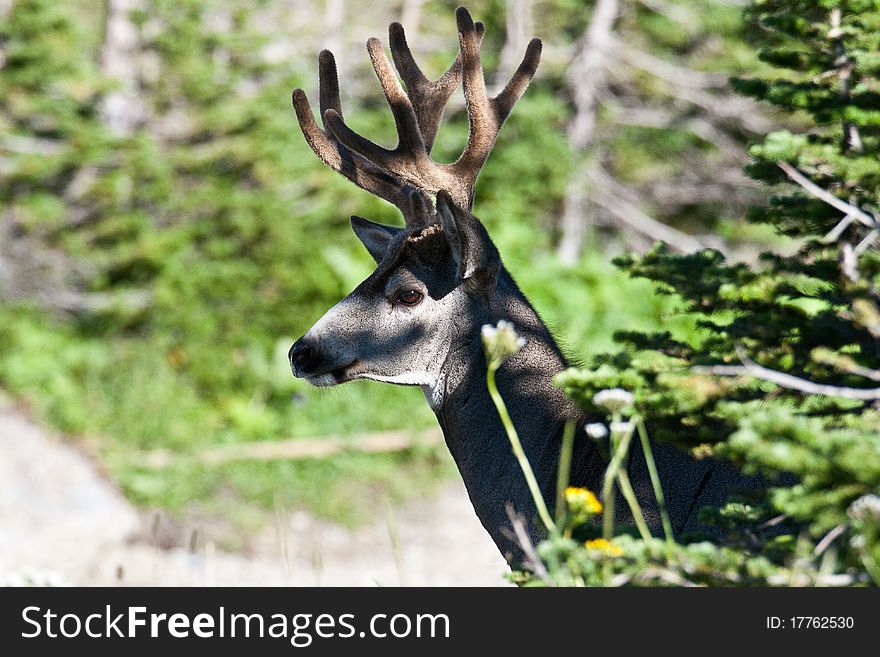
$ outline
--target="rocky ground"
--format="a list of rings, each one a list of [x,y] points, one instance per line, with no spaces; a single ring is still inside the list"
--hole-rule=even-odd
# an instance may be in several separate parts
[[[351,530],[315,518],[301,510],[282,517],[249,541],[248,554],[235,554],[216,549],[210,541],[195,541],[195,547],[164,547],[162,515],[134,509],[103,475],[85,453],[30,421],[21,411],[0,401],[0,583],[67,583],[76,585],[235,586],[395,586],[491,586],[504,584],[505,563],[478,522],[461,484],[451,484],[435,497],[400,508],[366,526]],[[177,525],[174,532],[187,531]]]

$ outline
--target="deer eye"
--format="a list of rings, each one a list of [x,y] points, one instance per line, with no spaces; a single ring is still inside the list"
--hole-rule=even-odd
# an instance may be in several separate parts
[[[423,299],[423,294],[419,291],[415,289],[408,289],[398,292],[395,298],[395,302],[402,305],[411,307],[416,305]]]

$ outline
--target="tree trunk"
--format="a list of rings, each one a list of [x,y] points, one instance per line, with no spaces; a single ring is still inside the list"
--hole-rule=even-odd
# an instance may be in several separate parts
[[[324,17],[325,37],[324,35],[325,48],[338,55],[341,55],[342,38],[345,19],[345,0],[325,0]]]
[[[570,67],[567,78],[575,109],[575,113],[568,127],[568,133],[575,160],[567,189],[561,225],[561,236],[557,251],[561,260],[568,265],[574,265],[580,256],[587,231],[586,217],[588,204],[584,188],[589,178],[588,152],[592,146],[597,114],[598,94],[604,83],[604,70],[608,51],[614,41],[612,31],[619,12],[619,0],[598,0],[579,49]]]
[[[506,0],[506,33],[505,42],[500,55],[500,64],[496,75],[495,86],[500,89],[507,81],[511,73],[518,65],[533,34],[533,21],[532,16],[533,0]]]
[[[406,30],[410,43],[418,43],[418,39],[419,27],[421,22],[422,10],[426,0],[405,0],[401,12],[401,17],[400,21]]]
[[[131,135],[134,131],[145,120],[145,109],[142,101],[138,94],[138,67],[137,63],[138,35],[137,29],[130,17],[132,11],[141,6],[141,0],[105,0],[106,4],[105,34],[100,56],[100,64],[103,75],[116,81],[116,88],[105,97],[101,109],[102,120],[112,134],[122,137]]]

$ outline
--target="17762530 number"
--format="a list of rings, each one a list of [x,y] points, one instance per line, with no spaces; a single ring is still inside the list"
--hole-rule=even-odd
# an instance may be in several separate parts
[[[766,629],[852,629],[854,626],[854,618],[850,616],[793,616],[784,618],[776,616],[768,616],[766,619]]]

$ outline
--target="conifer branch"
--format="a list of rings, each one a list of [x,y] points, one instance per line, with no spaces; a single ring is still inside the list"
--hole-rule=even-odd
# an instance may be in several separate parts
[[[610,52],[618,59],[631,67],[639,69],[668,82],[679,86],[697,89],[724,89],[727,85],[727,76],[695,70],[684,66],[680,66],[641,50],[612,37],[613,48]]]
[[[799,185],[812,195],[842,212],[846,215],[843,221],[851,223],[854,219],[866,226],[874,228],[876,224],[874,218],[856,206],[840,199],[829,192],[821,188],[800,173],[795,167],[784,161],[780,161],[776,164],[783,170],[790,179]],[[839,225],[824,239],[830,241],[828,237],[833,234],[839,234],[843,230],[838,230]]]
[[[743,366],[699,366],[691,368],[693,372],[718,376],[737,376],[750,375],[756,378],[774,383],[784,388],[796,390],[808,394],[812,394],[865,401],[873,401],[880,400],[880,388],[866,389],[820,384],[782,372],[777,371],[758,365],[748,357],[741,346],[736,346],[736,352]]]
[[[621,223],[655,241],[662,241],[682,253],[690,253],[706,247],[698,238],[679,231],[649,216],[635,205],[626,200],[626,189],[599,166],[592,169],[588,174],[592,181],[595,194],[591,200],[604,209]]]

